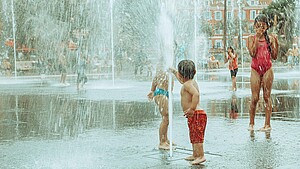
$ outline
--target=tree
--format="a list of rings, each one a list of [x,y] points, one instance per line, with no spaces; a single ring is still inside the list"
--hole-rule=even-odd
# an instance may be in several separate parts
[[[261,12],[269,17],[271,26],[270,32],[272,29],[274,33],[278,34],[280,47],[279,54],[279,56],[282,56],[281,61],[284,57],[287,50],[292,47],[295,31],[296,31],[295,26],[295,0],[277,0],[279,1],[274,1],[266,8]]]

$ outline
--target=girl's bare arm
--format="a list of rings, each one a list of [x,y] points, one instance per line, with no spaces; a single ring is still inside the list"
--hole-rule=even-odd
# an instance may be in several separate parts
[[[271,56],[273,60],[276,60],[278,55],[278,50],[279,46],[278,43],[278,39],[276,35],[273,34],[269,36],[270,38],[272,51]]]
[[[251,57],[255,57],[256,53],[256,39],[258,39],[257,37],[254,41],[254,36],[252,35],[250,35],[247,40],[248,41],[247,46],[249,53]]]
[[[157,84],[157,75],[156,75],[153,80],[152,82],[151,91],[154,92],[156,88]]]

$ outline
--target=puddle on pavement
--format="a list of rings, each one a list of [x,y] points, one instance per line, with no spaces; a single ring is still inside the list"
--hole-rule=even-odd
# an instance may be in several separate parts
[[[249,118],[249,111],[251,99],[250,97],[238,98],[235,96],[227,100],[212,100],[208,101],[207,106],[207,111],[213,116],[221,116],[230,118],[234,119],[241,118]],[[300,121],[299,110],[300,110],[299,105],[299,96],[296,94],[291,94],[287,95],[281,94],[276,95],[272,95],[272,102],[273,108],[272,115],[272,119],[282,120],[289,121]],[[264,116],[264,102],[262,97],[260,97],[257,107],[256,112],[256,116]]]
[[[0,114],[0,141],[19,139],[35,138],[48,139],[59,139],[65,137],[71,137],[76,136],[88,129],[95,128],[109,128],[120,129],[128,127],[137,127],[151,121],[157,121],[160,117],[154,103],[131,101],[104,100],[100,101],[94,101],[83,98],[77,98],[72,95],[16,95],[2,94],[1,97],[7,99],[0,99],[0,105],[1,109]],[[248,117],[250,97],[243,98],[235,98],[237,112],[231,113],[232,102],[232,98],[225,100],[210,100],[201,102],[209,116],[224,117],[234,119]],[[273,112],[272,119],[294,121],[299,121],[299,95],[281,95],[272,95],[273,105]],[[263,102],[260,100],[257,110],[257,116],[263,116]],[[181,113],[180,108],[180,102],[174,103],[174,113]]]
[[[64,136],[75,136],[90,128],[121,128],[133,126],[137,126],[144,122],[152,120],[157,117],[157,113],[155,111],[155,107],[147,102],[136,102],[132,101],[128,102],[120,101],[93,101],[85,99],[74,98],[70,95],[3,95],[0,97],[8,99],[1,99],[0,104],[1,109],[0,114],[0,140],[11,140],[15,139],[36,137],[50,139],[57,138],[61,138]]]

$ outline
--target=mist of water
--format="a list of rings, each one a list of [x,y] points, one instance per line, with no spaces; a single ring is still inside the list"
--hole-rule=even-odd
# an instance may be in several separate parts
[[[173,55],[174,48],[173,50],[174,41],[174,37],[173,32],[174,32],[173,28],[173,24],[167,12],[166,5],[162,5],[161,8],[161,13],[159,19],[159,24],[158,29],[160,37],[161,43],[161,50],[162,56],[164,60],[164,68],[167,69],[173,66],[174,54]]]
[[[174,55],[174,46],[173,48],[174,42],[174,37],[173,33],[174,33],[172,21],[170,17],[170,13],[172,9],[167,10],[167,6],[171,6],[172,7],[171,1],[167,2],[167,3],[162,5],[161,7],[161,11],[159,19],[159,24],[158,28],[159,34],[161,38],[161,52],[165,62],[164,63],[164,67],[166,71],[169,67],[173,67]],[[173,129],[172,131],[173,123],[173,106],[172,99],[173,101],[172,92],[172,75],[170,72],[169,75],[168,87],[169,93],[169,102],[168,106],[169,114],[169,123],[170,153],[170,157],[174,156],[173,155],[173,149],[172,145],[173,139]],[[169,10],[169,15],[168,13]]]

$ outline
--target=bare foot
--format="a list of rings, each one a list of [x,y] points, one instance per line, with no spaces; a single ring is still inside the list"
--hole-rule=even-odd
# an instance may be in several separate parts
[[[159,145],[159,149],[165,150],[169,150],[170,148],[170,147],[167,143],[163,143]]]
[[[198,158],[197,158],[193,161],[190,163],[193,165],[198,165],[206,161],[205,157],[200,158],[199,156]]]
[[[187,157],[186,156],[185,160],[190,161],[194,161],[195,159],[196,158],[192,155]]]
[[[173,142],[172,143],[172,146],[176,146],[178,145]],[[167,143],[170,144],[170,141],[168,139]]]
[[[265,126],[259,129],[259,131],[265,131],[263,132],[271,131],[272,128],[271,127],[267,125],[268,126]]]
[[[254,131],[254,125],[252,124],[250,124],[248,128],[249,131]]]

